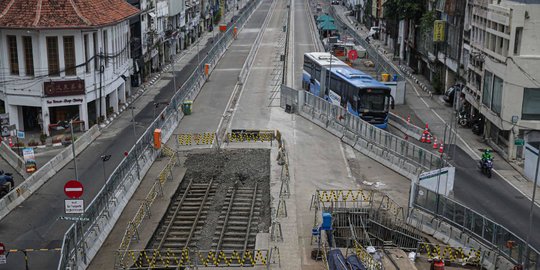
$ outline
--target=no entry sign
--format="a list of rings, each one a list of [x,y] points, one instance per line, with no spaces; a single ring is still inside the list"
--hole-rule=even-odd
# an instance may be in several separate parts
[[[71,180],[67,182],[64,187],[64,191],[67,197],[74,199],[76,199],[82,196],[83,194],[83,185],[79,181],[73,180]]]
[[[350,50],[348,53],[348,58],[352,61],[356,60],[358,58],[358,54],[356,50]]]

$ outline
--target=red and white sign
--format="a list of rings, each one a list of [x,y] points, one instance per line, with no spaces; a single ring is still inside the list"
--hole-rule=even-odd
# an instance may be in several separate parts
[[[5,251],[5,245],[2,243],[0,243],[0,255],[4,255]]]
[[[358,54],[356,50],[351,50],[348,52],[348,56],[349,60],[353,61],[357,59],[358,58]]]
[[[83,194],[83,185],[79,181],[73,180],[71,180],[67,182],[64,187],[64,192],[68,198],[76,199],[82,196]]]

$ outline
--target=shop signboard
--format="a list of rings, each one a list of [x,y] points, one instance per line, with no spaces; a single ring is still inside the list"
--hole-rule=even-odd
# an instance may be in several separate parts
[[[6,137],[10,136],[9,116],[8,114],[0,114],[0,125],[1,135],[2,137]]]
[[[81,95],[85,94],[85,84],[84,80],[71,80],[67,81],[54,81],[44,82],[44,90],[45,96],[50,97],[66,96],[77,95]]]
[[[25,166],[27,174],[28,173],[32,173],[36,171],[37,169],[37,167],[35,159],[34,149],[32,148],[23,148],[22,152],[23,154],[23,158],[25,162]]]

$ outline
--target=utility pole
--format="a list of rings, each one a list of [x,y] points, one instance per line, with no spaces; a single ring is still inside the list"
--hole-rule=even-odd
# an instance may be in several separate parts
[[[103,57],[103,53],[102,51],[100,52],[99,63],[99,87],[100,91],[99,104],[98,121],[98,125],[101,121],[103,105],[102,102],[103,92],[102,77],[104,73]]]
[[[79,178],[77,165],[76,158],[75,143],[75,139],[73,129],[73,119],[71,119],[70,123],[71,137],[71,141],[73,157],[74,165],[75,176],[75,180],[79,181]]]

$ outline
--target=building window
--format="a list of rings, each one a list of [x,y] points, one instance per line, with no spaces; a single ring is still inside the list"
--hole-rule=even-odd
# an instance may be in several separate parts
[[[64,48],[64,52],[65,72],[66,76],[75,76],[76,74],[76,68],[75,53],[74,40],[74,36],[67,36],[63,37]]]
[[[33,52],[32,43],[32,37],[28,36],[23,36],[23,45],[24,51],[25,63],[26,75],[29,76],[34,76]]]
[[[494,75],[493,80],[492,103],[491,110],[499,115],[500,115],[502,107],[502,99],[503,81],[502,79]]]
[[[482,99],[482,103],[488,107],[491,108],[491,92],[492,88],[491,87],[493,74],[488,71],[485,71],[484,78],[483,88]]]
[[[520,53],[521,42],[523,30],[523,27],[516,27],[515,32],[514,47],[513,51],[514,55],[519,55]]]
[[[105,66],[108,66],[109,62],[108,47],[108,34],[106,30],[104,30],[103,33],[103,44],[105,60]]]
[[[97,34],[98,33],[93,33],[93,40],[94,58],[94,62],[95,70],[99,70],[100,66],[100,58],[98,55],[98,46],[97,41],[98,43]]]
[[[47,50],[47,54],[48,66],[49,76],[60,76],[59,63],[58,42],[58,38],[56,37],[48,37],[46,38]]]
[[[8,37],[7,35],[7,43],[9,52],[10,72],[13,75],[19,75],[18,53],[18,52],[16,36],[9,35]]]
[[[524,120],[540,120],[540,106],[537,105],[540,104],[540,88],[524,88],[523,102],[522,109],[522,117],[520,117]]]
[[[89,51],[88,36],[86,33],[83,38],[84,45],[84,49],[85,65],[85,69],[86,73],[90,73],[91,66],[90,68]]]

